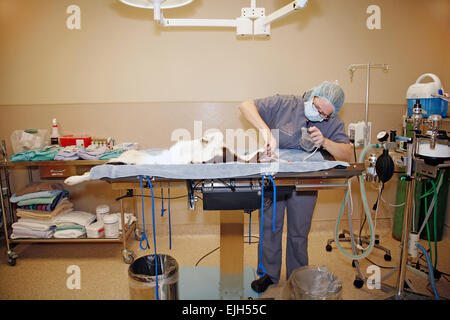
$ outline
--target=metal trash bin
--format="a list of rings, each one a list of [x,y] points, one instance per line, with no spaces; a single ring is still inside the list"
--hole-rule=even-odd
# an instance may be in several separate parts
[[[130,298],[133,300],[156,300],[156,290],[158,290],[159,298],[161,300],[178,300],[179,296],[178,289],[178,262],[172,257],[167,255],[157,254],[157,260],[158,288],[156,288],[155,265],[155,255],[148,255],[138,258],[130,265],[128,270],[129,280],[129,286]]]
[[[333,273],[329,272],[325,266],[304,266],[306,267],[301,267],[294,270],[288,280],[283,295],[283,299],[294,300],[340,300],[342,292],[342,283],[340,279],[336,277]]]

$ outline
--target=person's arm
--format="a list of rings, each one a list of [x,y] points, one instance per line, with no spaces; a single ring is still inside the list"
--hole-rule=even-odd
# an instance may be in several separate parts
[[[324,148],[337,160],[342,160],[348,162],[350,162],[352,158],[352,148],[350,144],[342,143],[338,143],[324,137],[321,131],[316,127],[309,128],[309,132],[313,141],[314,141],[316,145],[320,145]]]
[[[348,162],[350,162],[352,158],[352,148],[350,144],[334,142],[326,138],[324,138],[324,143],[323,141],[322,146],[337,160],[342,160]]]
[[[277,145],[276,141],[271,132],[269,127],[261,117],[253,100],[249,100],[241,103],[238,108],[245,118],[256,128],[264,133],[265,142],[267,149],[267,154],[270,158],[275,152],[276,146]]]

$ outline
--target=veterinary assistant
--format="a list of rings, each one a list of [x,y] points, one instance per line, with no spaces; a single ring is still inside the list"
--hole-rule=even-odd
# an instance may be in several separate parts
[[[261,99],[257,99],[243,102],[238,106],[245,118],[258,129],[265,132],[267,151],[268,156],[273,156],[278,145],[280,149],[303,149],[308,152],[312,152],[318,149],[327,151],[337,160],[351,161],[352,151],[348,136],[346,135],[344,122],[337,115],[343,106],[345,96],[342,88],[337,84],[330,82],[325,82],[309,90],[301,96],[295,95],[276,95]],[[291,193],[276,201],[276,211],[275,232],[272,231],[272,215],[264,215],[263,243],[262,254],[260,264],[265,267],[266,274],[253,282],[251,286],[256,292],[264,292],[268,286],[279,281],[280,277],[282,258],[282,235],[285,209],[287,209],[287,234],[286,263],[287,279],[295,269],[308,264],[308,235],[310,230],[312,217],[317,199],[317,191],[305,191],[299,192],[294,189]],[[264,207],[265,213],[273,210],[272,201],[266,200]],[[278,129],[278,142],[271,132],[270,129]]]

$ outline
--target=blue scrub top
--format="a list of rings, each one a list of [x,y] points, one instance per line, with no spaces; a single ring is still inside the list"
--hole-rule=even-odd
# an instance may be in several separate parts
[[[345,131],[345,125],[342,119],[337,116],[333,118],[319,122],[311,122],[305,117],[304,106],[304,102],[302,96],[292,95],[281,95],[277,94],[272,96],[261,99],[255,99],[254,102],[261,117],[270,129],[279,129],[278,145],[280,149],[300,149],[299,142],[301,138],[301,128],[305,127],[309,128],[315,126],[321,131],[324,137],[338,143],[349,143],[349,139]]]

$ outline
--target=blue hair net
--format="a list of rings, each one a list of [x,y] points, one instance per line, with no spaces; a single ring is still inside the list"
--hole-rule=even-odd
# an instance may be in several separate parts
[[[314,87],[308,91],[304,95],[304,100],[306,101],[315,96],[324,98],[328,100],[334,107],[334,111],[330,116],[335,116],[340,110],[344,104],[345,96],[343,89],[337,84],[329,81],[324,81],[318,86]]]

